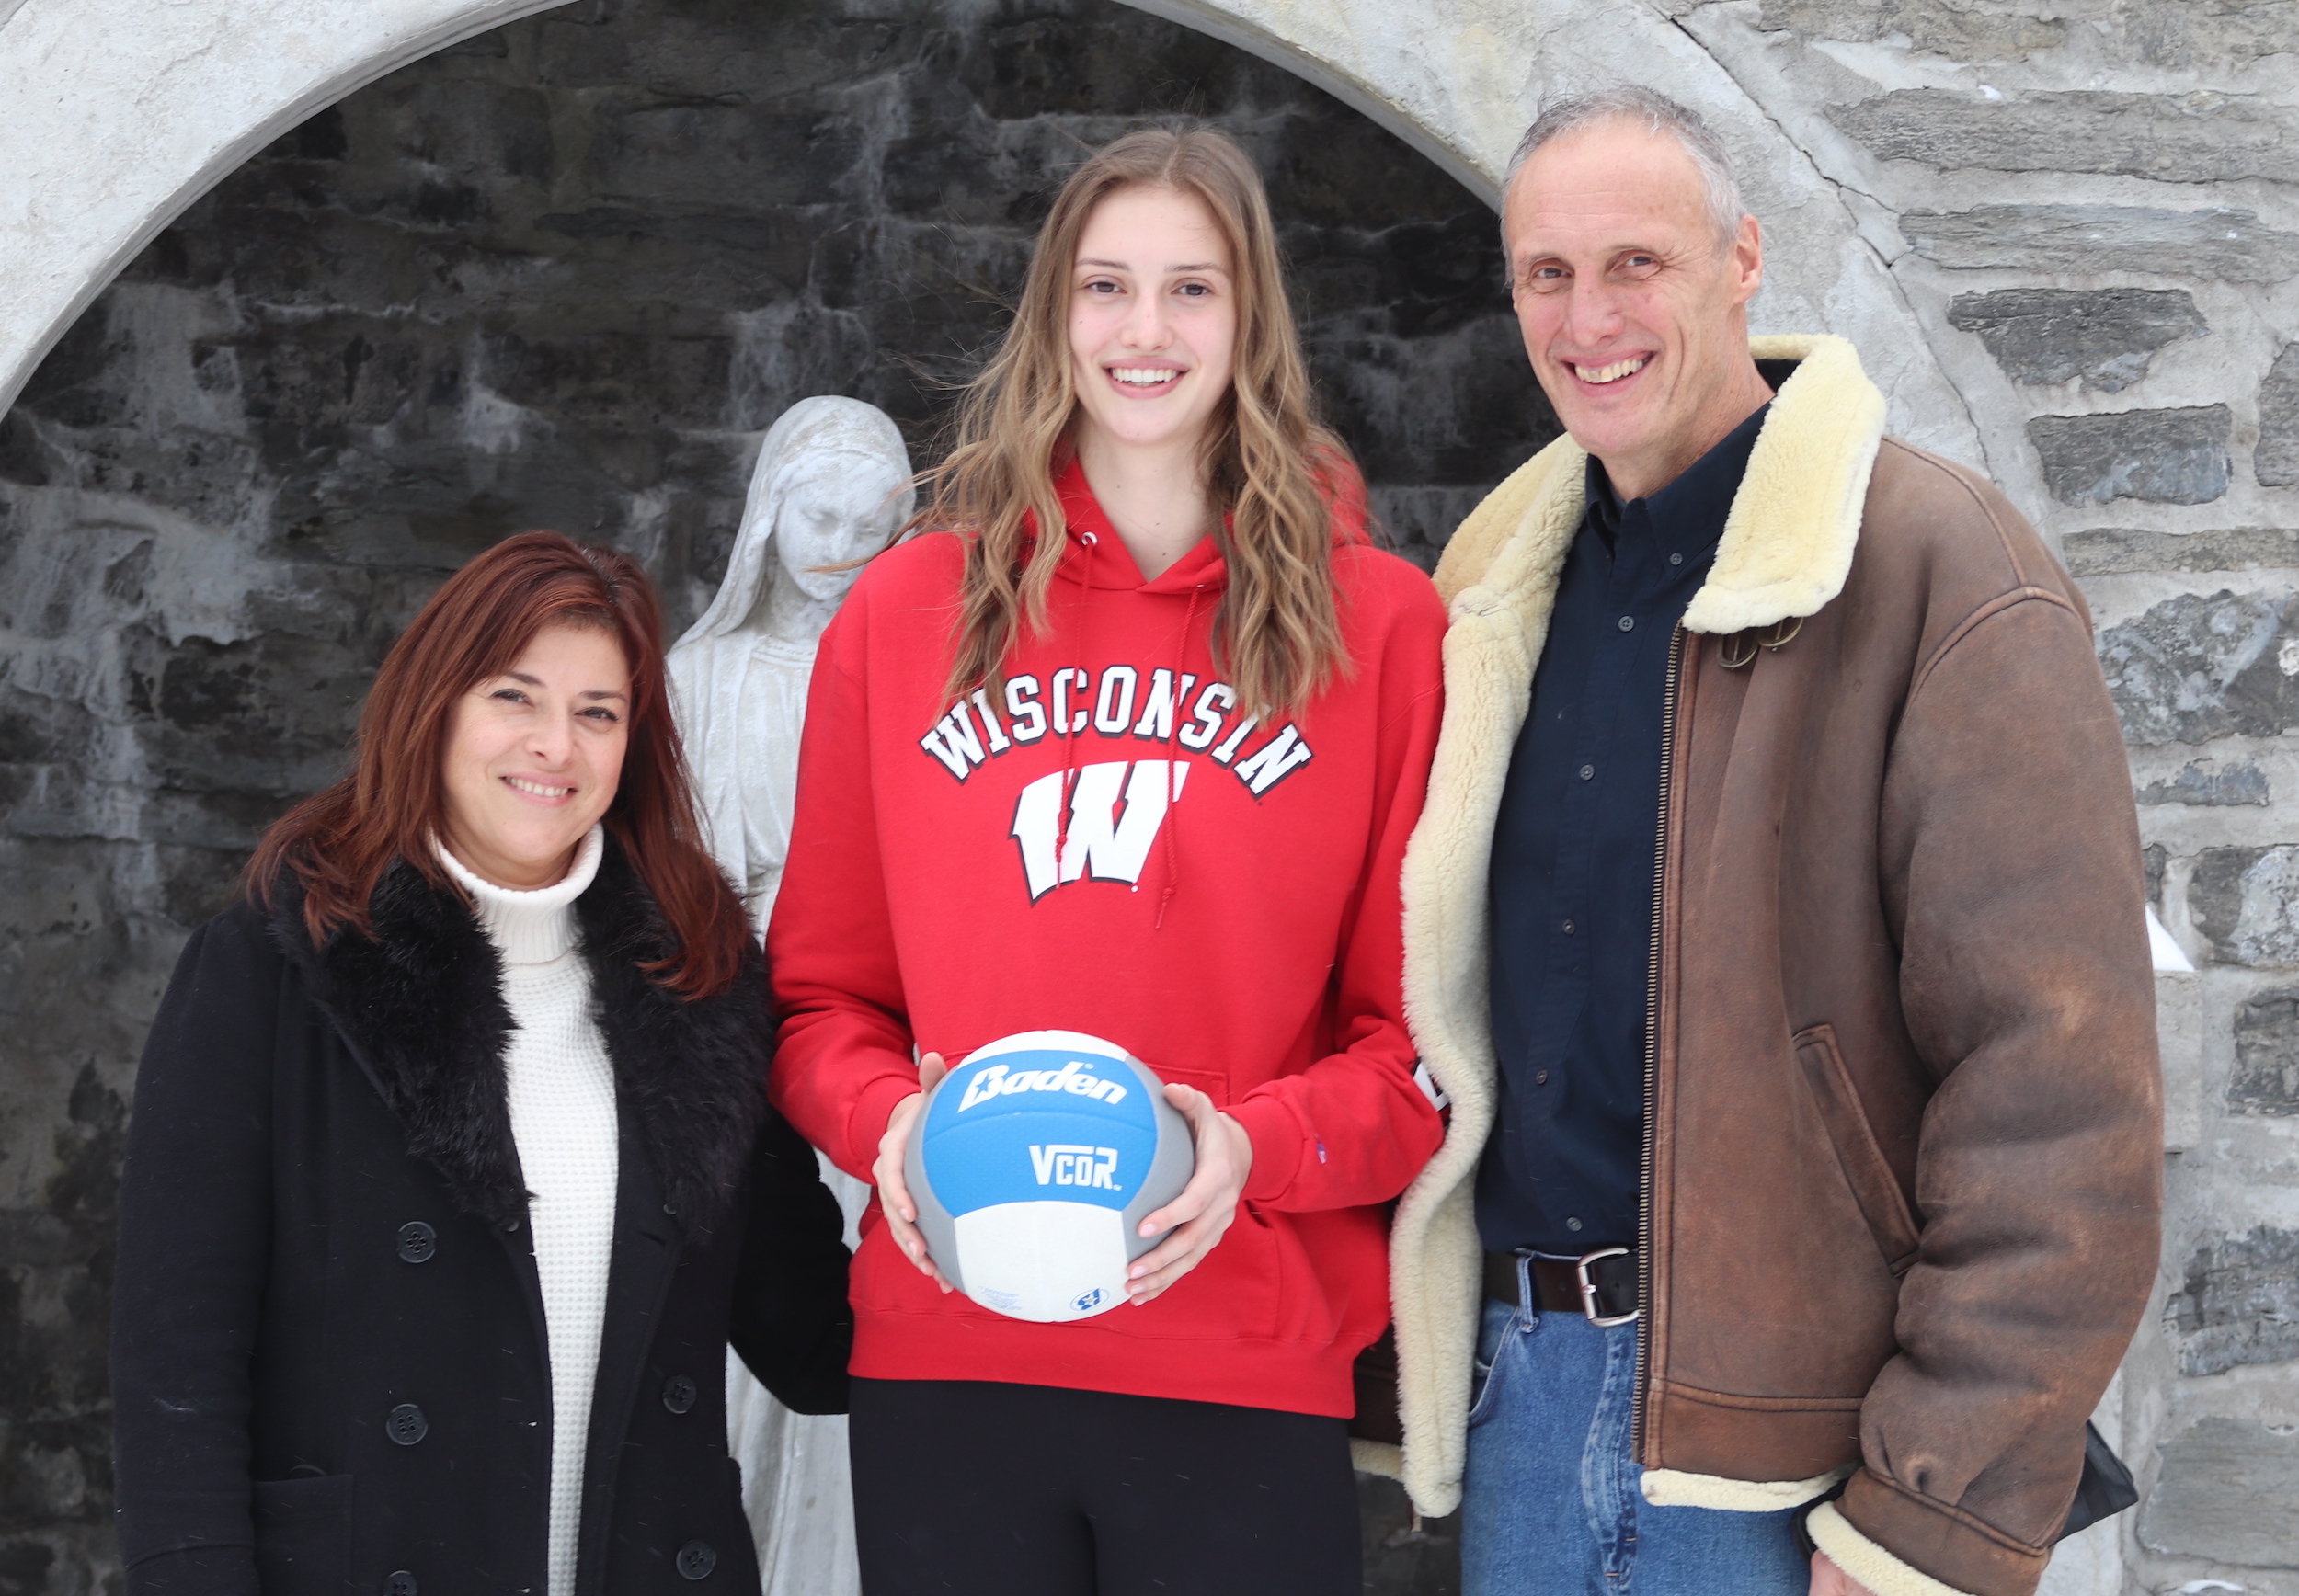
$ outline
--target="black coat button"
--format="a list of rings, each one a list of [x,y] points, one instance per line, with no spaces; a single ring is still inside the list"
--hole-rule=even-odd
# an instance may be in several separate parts
[[[710,1545],[698,1540],[687,1544],[679,1550],[675,1561],[678,1573],[686,1579],[699,1581],[710,1576],[716,1565],[717,1555]]]
[[[697,1384],[690,1377],[681,1374],[669,1377],[662,1389],[662,1401],[665,1408],[674,1415],[682,1415],[692,1409],[700,1392]]]
[[[402,1260],[411,1264],[420,1264],[428,1261],[436,1254],[436,1232],[429,1224],[414,1220],[400,1227],[397,1237],[397,1254]]]
[[[418,1596],[418,1580],[411,1571],[401,1569],[387,1575],[383,1586],[383,1596]]]
[[[401,1446],[412,1446],[422,1441],[429,1432],[428,1419],[419,1407],[413,1404],[402,1404],[392,1409],[386,1419],[386,1435],[391,1442]]]

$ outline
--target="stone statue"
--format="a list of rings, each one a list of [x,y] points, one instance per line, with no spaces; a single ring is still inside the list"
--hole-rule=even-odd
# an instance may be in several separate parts
[[[908,455],[899,433],[886,414],[861,401],[828,396],[804,399],[779,417],[762,445],[727,571],[714,601],[668,656],[679,720],[716,859],[749,902],[754,923],[762,931],[778,888],[791,825],[800,732],[818,641],[859,572],[846,566],[878,552],[912,510]]]
[[[761,447],[728,568],[714,602],[668,656],[673,700],[715,856],[747,899],[756,928],[766,926],[786,857],[807,687],[820,635],[858,574],[850,564],[877,552],[910,514],[914,501],[906,446],[891,419],[867,403],[829,396],[805,399],[779,417]],[[759,1545],[762,1596],[859,1596],[844,1419],[795,1416],[774,1400],[728,1352],[729,1447],[742,1468],[744,1502]],[[869,1189],[824,1163],[825,1175],[846,1212],[850,1245]]]

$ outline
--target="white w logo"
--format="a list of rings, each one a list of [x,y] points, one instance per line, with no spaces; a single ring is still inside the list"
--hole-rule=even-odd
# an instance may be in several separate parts
[[[1163,760],[1091,763],[1074,772],[1066,844],[1060,844],[1061,800],[1066,773],[1055,772],[1029,783],[1019,795],[1011,833],[1019,845],[1032,902],[1055,887],[1089,874],[1092,880],[1137,883],[1168,811],[1170,762]],[[1177,801],[1186,782],[1189,762],[1173,761],[1171,770],[1171,794]]]

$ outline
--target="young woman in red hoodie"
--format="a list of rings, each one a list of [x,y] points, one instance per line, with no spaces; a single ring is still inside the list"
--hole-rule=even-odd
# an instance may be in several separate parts
[[[1340,441],[1315,424],[1264,193],[1243,152],[1218,132],[1150,131],[1120,139],[1071,176],[1043,226],[1014,324],[964,405],[957,440],[909,539],[873,562],[821,643],[807,713],[793,840],[768,945],[782,1023],[771,1097],[794,1125],[878,1192],[855,1264],[852,1455],[864,1584],[871,1594],[1357,1596],[1361,1577],[1348,1439],[1353,1361],[1387,1323],[1386,1212],[1441,1139],[1401,1015],[1400,870],[1440,724],[1442,607],[1422,574],[1367,542],[1360,482]],[[1009,1319],[949,1291],[927,1252],[901,1173],[906,1139],[944,1063],[1014,1032],[1077,1030],[1117,1042],[1160,1075],[1196,1139],[1195,1176],[1143,1229],[1164,1237],[1133,1267],[1127,1305],[1070,1324]]]

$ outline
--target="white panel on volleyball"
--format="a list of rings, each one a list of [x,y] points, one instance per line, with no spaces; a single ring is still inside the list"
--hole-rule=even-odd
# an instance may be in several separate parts
[[[1030,1201],[989,1206],[956,1216],[955,1223],[960,1270],[968,1295],[999,1312],[1029,1321],[1063,1322],[1090,1317],[1124,1302],[1128,1259],[1121,1211],[1076,1202]]]

